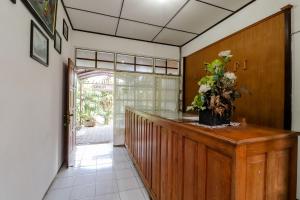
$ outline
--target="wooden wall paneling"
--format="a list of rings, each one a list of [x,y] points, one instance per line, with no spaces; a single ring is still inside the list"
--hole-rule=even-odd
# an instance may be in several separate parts
[[[235,198],[231,198],[231,187],[232,169],[231,171],[232,166],[232,162],[231,158],[228,157],[221,154],[210,149],[208,149],[207,154],[207,167],[206,174],[207,172],[206,194],[207,194],[206,199],[209,200],[228,200],[233,199]]]
[[[236,101],[236,106],[235,119],[245,117],[249,123],[280,128],[284,128],[285,95],[285,20],[285,16],[283,11],[274,15],[221,40],[200,50],[197,52],[185,58],[185,81],[184,96],[185,107],[191,103],[198,90],[197,81],[206,74],[204,67],[204,63],[209,62],[215,59],[219,51],[230,49],[234,56],[229,66],[229,70],[235,71],[235,66],[239,66],[236,72],[238,79],[238,85],[242,93],[242,98]],[[244,63],[246,63],[246,69],[244,69]],[[249,110],[249,105],[252,105]]]
[[[245,199],[246,193],[246,180],[247,174],[246,176],[247,170],[247,152],[246,145],[242,145],[237,147],[236,146],[235,153],[233,156],[232,163],[233,161],[232,168],[232,181],[231,192],[233,199]]]
[[[152,161],[152,145],[153,147],[152,142],[152,138],[153,124],[152,122],[148,122],[148,126],[147,139],[147,170],[146,174],[149,186],[151,186],[152,178],[152,171],[151,173],[152,167],[151,165]]]

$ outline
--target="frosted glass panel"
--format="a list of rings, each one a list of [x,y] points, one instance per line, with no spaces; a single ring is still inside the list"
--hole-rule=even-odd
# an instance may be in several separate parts
[[[166,60],[162,59],[156,59],[156,63],[155,66],[166,67]]]
[[[85,60],[80,59],[76,59],[76,66],[79,67],[84,67],[95,68],[95,61]]]
[[[153,67],[145,66],[141,66],[137,65],[136,67],[136,71],[139,72],[148,73],[152,73],[153,71]]]
[[[136,64],[141,65],[148,65],[153,66],[153,58],[140,57],[136,57]]]
[[[168,68],[167,70],[167,74],[170,75],[179,75],[179,69],[172,69]]]
[[[134,71],[134,65],[124,64],[120,64],[118,63],[116,67],[117,70],[124,71]]]
[[[114,62],[114,53],[104,52],[98,52],[97,57],[98,60],[105,61],[109,61]]]
[[[177,61],[171,60],[167,60],[167,67],[176,68],[178,69],[179,67],[179,62]]]
[[[95,56],[96,54],[95,53],[97,52],[88,50],[77,49],[76,53],[77,58],[81,58],[92,59],[96,59]]]
[[[120,63],[125,63],[134,64],[134,56],[119,54],[117,54],[117,62]]]
[[[155,73],[158,74],[166,74],[166,68],[160,68],[156,67],[155,69]]]
[[[114,63],[107,62],[103,62],[99,61],[97,63],[97,68],[106,69],[108,69],[113,70],[114,68]]]

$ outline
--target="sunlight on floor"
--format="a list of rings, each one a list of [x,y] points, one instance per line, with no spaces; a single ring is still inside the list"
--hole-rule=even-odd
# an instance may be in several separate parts
[[[126,149],[119,147],[115,147],[110,143],[108,144],[103,144],[79,146],[76,147],[75,167],[71,168],[62,168],[55,179],[49,191],[44,200],[148,200],[149,197],[139,176],[133,164],[130,159]]]

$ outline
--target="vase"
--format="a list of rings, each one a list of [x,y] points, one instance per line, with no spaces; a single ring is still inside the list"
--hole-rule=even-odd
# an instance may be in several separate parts
[[[210,110],[202,110],[204,111],[199,111],[199,124],[202,124],[212,126],[227,124],[230,124],[230,118],[231,116],[227,114],[224,114],[224,116],[220,116],[215,114]]]

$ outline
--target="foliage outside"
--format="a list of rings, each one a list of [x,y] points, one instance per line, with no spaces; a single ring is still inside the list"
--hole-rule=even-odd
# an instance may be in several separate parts
[[[209,74],[201,78],[198,83],[199,87],[198,94],[195,96],[191,106],[188,106],[187,110],[191,110],[200,111],[207,110],[211,111],[214,115],[225,116],[230,117],[234,109],[234,100],[240,97],[240,93],[236,90],[236,81],[237,77],[233,72],[227,71],[226,66],[230,61],[232,56],[230,50],[219,52],[219,57],[210,63],[205,64],[206,69]]]
[[[87,84],[81,83],[82,90],[81,99],[81,108],[80,105],[80,89],[78,89],[77,94],[77,101],[76,99],[77,107],[76,105],[77,113],[77,123],[80,125],[88,123],[94,123],[96,122],[95,118],[98,116],[102,116],[104,119],[104,124],[107,125],[111,122],[112,118],[113,104],[113,96],[112,91],[110,91],[102,90],[96,87],[92,84]]]

